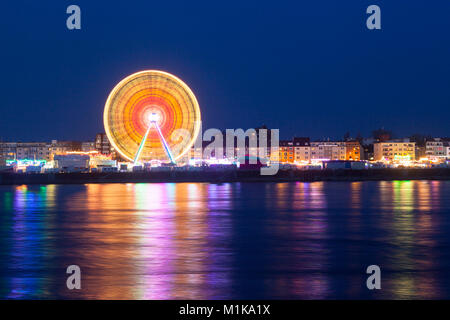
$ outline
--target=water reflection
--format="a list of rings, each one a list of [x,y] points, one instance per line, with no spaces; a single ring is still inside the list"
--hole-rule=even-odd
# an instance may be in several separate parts
[[[11,240],[3,242],[9,247],[10,253],[5,265],[2,262],[2,271],[10,275],[6,283],[7,292],[5,292],[5,297],[10,299],[45,296],[51,289],[51,252],[54,251],[53,232],[54,217],[51,213],[55,206],[55,199],[56,185],[31,187],[23,186],[16,187],[14,192],[4,192],[4,214],[3,219],[10,219],[4,223],[10,228],[2,228],[3,235],[10,230]]]
[[[435,233],[440,225],[433,225],[434,217],[430,214],[443,209],[438,206],[433,208],[432,199],[439,197],[439,189],[431,190],[430,184],[437,182],[421,181],[395,181],[391,183],[383,183],[383,206],[391,210],[385,210],[386,219],[385,224],[391,220],[391,226],[385,247],[389,269],[387,275],[389,280],[385,286],[390,293],[388,298],[405,299],[417,297],[426,298],[439,297],[439,281],[435,269],[438,268],[435,253],[436,237]]]
[[[318,182],[316,183],[297,183],[298,190],[295,194],[295,222],[292,227],[292,230],[297,239],[293,248],[296,253],[295,269],[299,272],[303,272],[305,276],[297,277],[293,282],[293,289],[291,294],[296,295],[303,299],[325,299],[329,293],[329,276],[327,272],[329,256],[326,253],[327,249],[325,240],[328,236],[327,201],[324,191],[324,182]]]
[[[444,272],[450,267],[450,254],[445,249],[450,243],[448,214],[450,207],[450,183],[442,181],[392,181],[394,182],[222,184],[181,183],[177,184],[103,184],[0,187],[0,298],[83,298],[106,299],[268,299],[273,298],[296,299],[358,298],[449,298],[450,284]],[[365,286],[365,267],[377,263],[382,269],[382,291],[368,291]],[[82,268],[82,291],[70,291],[65,286],[67,265],[76,264]]]
[[[87,298],[116,299],[132,298],[137,299],[197,299],[210,298],[216,295],[216,284],[227,281],[226,272],[220,272],[216,279],[215,264],[227,265],[226,256],[216,254],[215,242],[227,237],[228,229],[217,227],[230,208],[219,208],[220,197],[229,197],[231,190],[228,185],[214,192],[208,197],[210,186],[206,184],[144,184],[128,185],[113,184],[109,185],[87,185],[85,191],[75,194],[69,199],[70,207],[79,212],[88,212],[85,229],[81,234],[66,233],[66,237],[72,238],[78,245],[73,248],[73,255],[81,265],[87,266],[85,280],[89,286],[97,289],[85,292]],[[209,206],[208,198],[215,201]],[[214,232],[214,239],[210,237],[209,232]]]

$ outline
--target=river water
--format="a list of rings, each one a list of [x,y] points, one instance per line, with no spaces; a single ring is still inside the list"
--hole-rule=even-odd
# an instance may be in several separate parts
[[[197,183],[0,186],[0,298],[13,299],[256,299],[409,299],[450,298],[450,205],[450,181],[391,181],[385,182],[244,183],[218,184]],[[81,270],[81,290],[69,290],[66,285],[66,267],[77,264]],[[367,290],[366,267],[377,264],[381,270],[381,290]]]

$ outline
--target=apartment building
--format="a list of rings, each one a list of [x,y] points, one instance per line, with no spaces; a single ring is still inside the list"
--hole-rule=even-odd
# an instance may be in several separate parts
[[[293,141],[289,140],[280,140],[279,143],[279,157],[278,161],[284,163],[293,163],[294,161],[294,145]]]
[[[390,141],[374,143],[374,160],[379,161],[383,160],[387,161],[406,160],[415,160],[415,142],[411,142],[406,140],[404,141]]]
[[[311,158],[311,151],[310,138],[304,137],[294,137],[293,139],[294,155],[294,161],[297,162],[310,162]]]
[[[356,141],[350,140],[352,141],[345,141],[346,153],[346,160],[360,161],[361,159],[361,146],[359,142],[359,141],[354,140]]]
[[[311,160],[346,160],[347,150],[345,142],[318,141],[314,142],[311,142]]]
[[[443,158],[447,157],[447,149],[450,145],[450,140],[445,138],[434,138],[434,139],[426,141],[426,148],[425,155],[428,157],[436,157]]]

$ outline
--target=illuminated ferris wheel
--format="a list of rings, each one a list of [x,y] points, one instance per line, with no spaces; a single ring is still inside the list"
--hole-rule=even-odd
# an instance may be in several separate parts
[[[201,118],[199,106],[195,96],[188,86],[178,78],[168,73],[155,70],[147,70],[130,75],[118,83],[108,97],[104,112],[104,124],[107,135],[113,147],[125,158],[135,163],[144,162],[152,160],[169,161],[173,163],[191,149],[200,130]]]

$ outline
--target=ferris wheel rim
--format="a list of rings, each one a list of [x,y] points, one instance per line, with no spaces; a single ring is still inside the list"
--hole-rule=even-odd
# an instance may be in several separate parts
[[[133,161],[132,157],[124,153],[115,141],[115,137],[113,137],[111,128],[108,120],[109,110],[112,106],[111,102],[116,96],[119,90],[120,90],[131,81],[143,75],[159,75],[173,80],[176,84],[180,85],[187,95],[192,101],[192,105],[194,109],[194,114],[196,114],[199,120],[193,120],[193,133],[188,142],[181,152],[174,157],[175,161],[184,156],[194,144],[201,129],[201,113],[198,101],[194,93],[186,83],[178,77],[168,72],[154,69],[149,69],[147,70],[142,70],[129,75],[124,78],[116,84],[109,94],[105,104],[103,116],[103,120],[106,134],[112,146],[121,156],[129,161]]]

